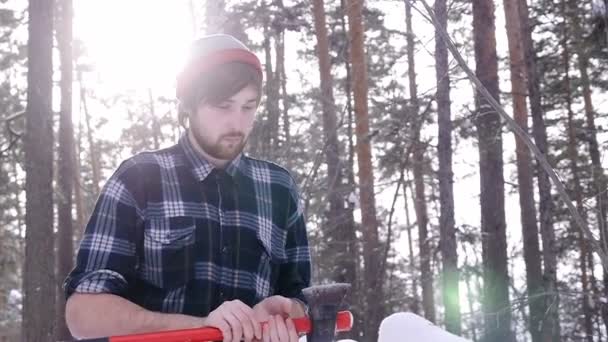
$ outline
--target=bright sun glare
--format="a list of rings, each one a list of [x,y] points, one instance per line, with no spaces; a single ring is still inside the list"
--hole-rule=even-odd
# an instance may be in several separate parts
[[[115,0],[95,1],[81,0],[74,2],[74,36],[84,43],[88,57],[94,67],[95,78],[115,92],[127,90],[153,88],[157,94],[172,94],[176,75],[182,62],[184,54],[188,45],[194,37],[192,18],[187,2],[182,0],[135,0],[123,1]]]

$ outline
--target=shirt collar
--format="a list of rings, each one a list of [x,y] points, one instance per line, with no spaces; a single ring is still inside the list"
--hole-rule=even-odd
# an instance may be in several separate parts
[[[195,178],[199,181],[204,181],[207,177],[216,167],[196,151],[189,140],[187,130],[180,138],[178,143],[181,147],[191,168],[191,170]],[[239,171],[244,172],[245,163],[243,159],[243,154],[241,151],[233,160],[228,163],[224,169],[224,171],[236,180]]]

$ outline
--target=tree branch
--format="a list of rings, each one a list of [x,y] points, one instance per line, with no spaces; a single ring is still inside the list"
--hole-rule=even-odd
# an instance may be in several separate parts
[[[23,133],[15,131],[11,125],[12,122],[18,118],[23,117],[26,111],[22,111],[13,114],[4,119],[6,129],[7,129],[9,137],[9,141],[8,145],[0,150],[0,158],[5,157],[7,153],[13,148],[20,139]]]
[[[545,157],[531,139],[529,134],[522,129],[506,112],[502,107],[491,95],[475,74],[469,67],[444,28],[437,21],[434,12],[425,0],[420,0],[428,15],[427,19],[431,22],[446,44],[453,56],[475,87],[480,93],[507,124],[508,128],[518,136],[526,145],[534,155],[542,167],[552,180],[560,196],[567,206],[569,211],[577,225],[589,241],[601,260],[604,270],[608,271],[608,259],[603,248],[586,224],[574,205],[558,175],[551,166]],[[424,16],[426,15],[414,4],[416,0],[407,0],[415,10]]]

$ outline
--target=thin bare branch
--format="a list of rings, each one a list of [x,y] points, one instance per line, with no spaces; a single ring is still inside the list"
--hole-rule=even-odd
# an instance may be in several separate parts
[[[502,107],[491,95],[474,73],[468,66],[444,27],[439,24],[432,9],[425,0],[418,1],[423,5],[433,25],[437,30],[446,44],[452,54],[475,87],[507,124],[507,127],[517,135],[526,145],[534,155],[542,167],[552,180],[560,196],[567,206],[570,213],[579,228],[590,242],[594,250],[600,258],[604,269],[608,272],[608,258],[599,241],[593,235],[573,203],[558,175],[532,140],[529,134],[522,129],[506,112]],[[415,4],[416,1],[410,0],[404,0],[409,2],[415,10],[424,15],[424,14]]]

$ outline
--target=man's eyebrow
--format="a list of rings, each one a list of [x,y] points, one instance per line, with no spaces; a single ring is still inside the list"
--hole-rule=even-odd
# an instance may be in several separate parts
[[[221,102],[228,103],[232,103],[236,102],[232,99],[227,99]],[[254,99],[247,100],[246,103],[256,103],[257,101],[257,99],[253,98]]]

